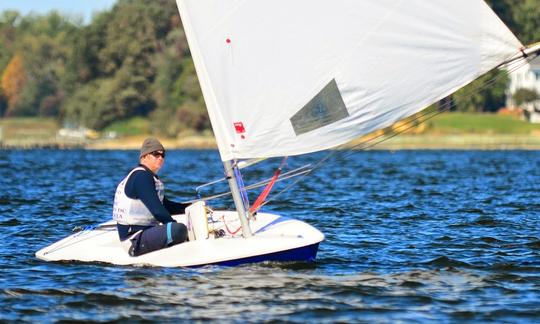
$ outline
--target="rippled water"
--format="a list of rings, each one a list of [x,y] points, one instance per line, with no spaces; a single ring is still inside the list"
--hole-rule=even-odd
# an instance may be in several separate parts
[[[540,322],[540,151],[448,151],[358,152],[338,161],[332,161],[268,205],[267,210],[307,221],[325,233],[327,239],[321,244],[316,264],[259,264],[230,268],[211,267],[199,269],[141,268],[79,263],[47,263],[34,258],[35,251],[69,234],[74,227],[98,223],[109,219],[115,186],[134,163],[138,152],[32,150],[28,151],[0,151],[0,232],[3,243],[0,248],[0,321],[51,322],[65,320],[100,321],[173,321],[178,320],[329,322],[463,322]],[[169,153],[162,174],[170,197],[180,200],[193,198],[195,186],[220,177],[223,170],[215,151],[174,151]],[[268,177],[279,160],[271,165],[256,166],[253,175]],[[318,154],[291,159],[291,167],[322,158]],[[216,207],[228,207],[228,201],[217,201]]]

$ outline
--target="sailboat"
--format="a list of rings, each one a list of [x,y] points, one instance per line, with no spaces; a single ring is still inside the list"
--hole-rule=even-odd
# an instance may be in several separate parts
[[[123,265],[144,265],[174,267],[194,267],[208,265],[229,265],[265,261],[314,261],[324,235],[309,224],[280,215],[255,211],[245,198],[239,171],[243,163],[265,158],[292,156],[330,149],[401,120],[446,97],[489,71],[539,52],[540,45],[525,48],[483,0],[367,0],[361,1],[339,0],[176,0],[236,209],[231,211],[212,211],[201,201],[194,203],[185,214],[173,216],[190,228],[190,242],[131,258],[120,246],[114,222],[110,221],[73,234],[37,252],[36,257],[48,261],[65,261],[104,262]]]

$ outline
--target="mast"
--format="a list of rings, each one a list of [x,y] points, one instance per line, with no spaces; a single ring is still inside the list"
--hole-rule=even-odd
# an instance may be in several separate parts
[[[253,236],[253,235],[249,226],[248,213],[244,206],[239,188],[237,182],[235,173],[233,168],[236,168],[230,160],[226,160],[228,161],[223,161],[225,172],[236,208],[241,223],[242,229],[243,237],[246,238]]]
[[[540,42],[539,42],[527,46],[520,50],[520,52],[514,55],[514,56],[507,60],[501,63],[499,66],[505,65],[521,59],[526,58],[531,55],[540,55]]]

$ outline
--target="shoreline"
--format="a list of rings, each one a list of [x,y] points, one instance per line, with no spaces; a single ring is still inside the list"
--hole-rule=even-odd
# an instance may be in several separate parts
[[[536,134],[436,134],[424,133],[422,134],[403,134],[386,140],[382,138],[374,138],[370,140],[367,136],[352,141],[339,147],[341,149],[394,150],[540,150],[540,136]],[[0,142],[0,149],[6,150],[13,149],[74,149],[97,150],[137,150],[146,136],[134,136],[115,139],[101,140],[73,140],[53,138],[34,139],[16,139]],[[167,149],[217,149],[216,140],[211,136],[187,136],[180,139],[170,138],[159,138]]]
[[[426,133],[410,135],[406,133],[381,142],[377,139],[371,141],[366,143],[367,139],[363,138],[352,141],[344,146],[346,148],[353,148],[358,145],[361,148],[367,145],[375,144],[374,146],[367,149],[372,150],[540,150],[540,136],[525,134],[435,134]]]

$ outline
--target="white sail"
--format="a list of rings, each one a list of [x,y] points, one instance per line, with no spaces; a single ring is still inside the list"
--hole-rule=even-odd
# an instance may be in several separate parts
[[[239,158],[254,158],[300,154],[331,148],[374,130],[386,127],[403,118],[419,111],[460,88],[515,54],[523,46],[482,0],[210,0],[177,0],[221,156],[223,161]]]

